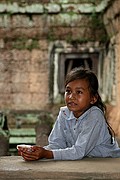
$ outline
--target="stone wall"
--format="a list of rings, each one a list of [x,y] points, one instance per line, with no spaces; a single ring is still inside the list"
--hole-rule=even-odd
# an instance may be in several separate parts
[[[92,42],[92,48],[96,47],[96,41],[97,43],[97,48],[103,40],[103,37],[105,37],[105,33],[104,28],[100,28],[101,22],[101,17],[97,15],[107,6],[108,0],[102,2],[98,0],[94,3],[90,1],[86,1],[82,0],[79,2],[78,0],[74,1],[71,0],[67,1],[52,1],[52,4],[47,0],[39,2],[37,1],[21,1],[4,1],[4,0],[0,2],[0,109],[7,110],[15,109],[16,110],[25,110],[44,109],[50,102],[49,91],[50,93],[50,61],[49,61],[52,49],[51,51],[52,44],[57,41],[64,41],[66,47],[73,46],[73,42],[77,42],[82,47],[87,41]]]
[[[51,53],[57,45],[57,56],[62,48],[58,46],[63,46],[65,52],[78,52],[82,53],[85,51],[93,51],[97,49],[101,53],[101,57],[98,70],[99,79],[101,88],[100,87],[102,97],[108,105],[108,115],[109,121],[115,131],[116,135],[120,137],[120,112],[119,108],[120,100],[120,72],[120,25],[120,4],[119,0],[52,0],[52,2],[49,0],[26,0],[1,0],[0,3],[0,110],[46,110],[46,106],[51,103],[51,92],[57,89],[56,86],[53,90],[53,84],[57,81],[52,81],[53,76],[57,79],[56,74],[53,73],[54,69],[51,68],[51,59],[53,59],[55,55]]]
[[[114,67],[114,71],[109,72],[109,75],[107,76],[106,77],[105,81],[107,81],[107,78],[112,75],[111,74],[111,72],[114,76],[113,86],[115,87],[114,90],[115,99],[114,103],[108,106],[109,112],[109,119],[112,126],[115,131],[116,135],[120,137],[120,100],[120,63],[120,4],[119,0],[116,0],[112,1],[110,6],[106,10],[104,14],[104,23],[106,27],[107,32],[110,38],[110,44],[109,42],[108,52],[106,57],[107,65],[108,66],[110,66],[111,60],[110,62],[110,57],[108,54],[111,54],[112,49],[114,49],[114,61],[115,59]],[[106,72],[106,69],[105,70]]]

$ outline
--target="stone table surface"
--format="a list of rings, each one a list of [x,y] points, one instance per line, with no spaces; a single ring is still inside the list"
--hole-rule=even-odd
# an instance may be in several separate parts
[[[21,156],[4,156],[0,157],[0,180],[28,180],[55,180],[68,180],[66,179],[73,180],[102,180],[120,180],[120,158],[85,158],[81,160],[73,161],[64,161],[46,160],[42,160],[27,162],[23,160]]]

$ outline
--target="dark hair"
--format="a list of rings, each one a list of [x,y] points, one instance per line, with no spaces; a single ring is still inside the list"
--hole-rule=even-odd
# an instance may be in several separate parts
[[[91,95],[95,96],[97,97],[97,101],[92,105],[91,106],[93,106],[93,105],[98,107],[103,111],[104,115],[105,115],[106,109],[106,107],[104,103],[103,103],[98,91],[99,85],[97,77],[94,72],[88,69],[85,69],[81,67],[78,67],[73,69],[67,74],[65,82],[65,88],[68,83],[78,79],[86,79],[87,82],[88,80],[89,88]],[[113,141],[112,137],[116,136],[115,135],[114,131],[113,130],[107,121],[106,117],[105,117],[106,123],[107,123],[109,132],[111,136],[111,143],[113,143]]]
[[[68,74],[67,73],[65,84],[65,88],[67,84],[72,81],[79,79],[86,79],[87,82],[88,80],[89,88],[91,95],[96,96],[97,98],[97,100],[95,104],[92,105],[96,105],[98,107],[105,113],[106,107],[104,103],[102,101],[100,96],[98,92],[98,86],[99,88],[98,80],[96,76],[91,70],[82,68],[83,67],[80,67],[72,69]]]

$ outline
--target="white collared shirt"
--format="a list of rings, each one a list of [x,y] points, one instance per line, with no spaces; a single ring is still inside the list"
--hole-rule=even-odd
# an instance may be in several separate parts
[[[84,157],[116,157],[120,156],[120,150],[116,141],[115,140],[112,144],[111,141],[111,136],[109,133],[107,125],[103,113],[98,107],[94,106],[89,109],[77,119],[75,117],[71,111],[65,106],[60,108],[60,111],[56,121],[50,135],[48,139],[49,143],[49,145],[44,147],[53,151],[54,159],[57,160],[74,160],[81,159]],[[115,151],[119,152],[116,156]]]

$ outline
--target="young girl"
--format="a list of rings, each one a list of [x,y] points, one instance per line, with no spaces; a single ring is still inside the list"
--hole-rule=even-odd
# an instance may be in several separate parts
[[[42,147],[39,146],[23,147],[18,146],[18,150],[23,158],[28,161],[31,160],[37,160],[42,158],[46,158],[50,159],[52,158],[56,160],[76,160],[81,159],[85,157],[116,157],[118,156],[116,152],[120,151],[117,143],[113,137],[113,132],[105,118],[105,107],[98,92],[98,81],[96,75],[92,71],[81,68],[75,68],[67,75],[65,85],[65,98],[66,106],[60,108],[60,111],[56,121],[49,137],[49,142],[48,146]]]

